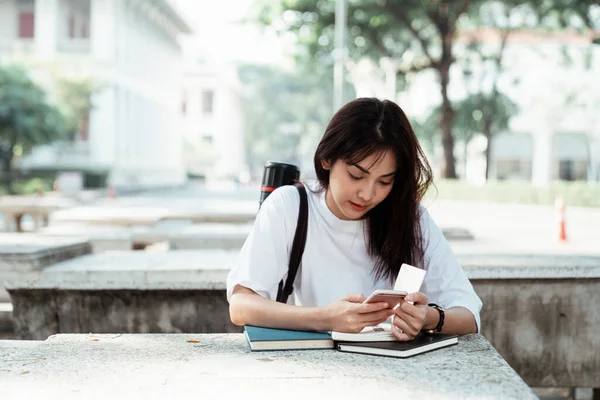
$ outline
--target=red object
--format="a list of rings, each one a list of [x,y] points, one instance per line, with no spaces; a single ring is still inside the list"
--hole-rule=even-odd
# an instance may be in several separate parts
[[[565,205],[564,201],[561,197],[557,197],[555,204],[556,209],[557,213],[559,228],[559,242],[567,242],[566,228],[565,213]]]
[[[277,188],[269,186],[263,186],[265,185],[261,186],[261,190],[262,192],[266,192],[268,193],[272,192]]]
[[[20,11],[19,14],[18,36],[22,39],[33,39],[35,35],[35,16],[34,12],[28,11]]]

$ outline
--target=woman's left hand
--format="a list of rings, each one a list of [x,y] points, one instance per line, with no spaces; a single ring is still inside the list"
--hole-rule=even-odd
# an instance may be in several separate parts
[[[425,326],[428,308],[428,298],[422,293],[416,292],[408,295],[395,310],[395,314],[393,317],[392,331],[395,337],[401,341],[409,341],[415,338],[423,328]]]

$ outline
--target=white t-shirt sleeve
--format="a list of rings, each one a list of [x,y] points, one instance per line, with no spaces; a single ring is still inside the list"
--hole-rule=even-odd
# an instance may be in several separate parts
[[[279,282],[287,275],[291,245],[295,232],[299,210],[299,195],[295,186],[287,185],[274,190],[263,203],[258,213],[252,230],[241,249],[234,266],[228,275],[227,282],[227,298],[229,302],[235,285],[241,285],[254,291],[261,296],[275,301]]]
[[[481,332],[480,317],[480,311],[482,307],[482,301],[476,293],[451,249],[441,230],[433,220],[426,209],[420,206],[423,237],[425,252],[425,267],[427,271],[422,288],[422,292],[427,295],[430,303],[435,303],[444,308],[460,306],[469,310],[473,315],[476,321],[478,332]]]

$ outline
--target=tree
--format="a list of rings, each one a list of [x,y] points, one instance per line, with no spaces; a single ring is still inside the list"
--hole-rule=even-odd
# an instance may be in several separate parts
[[[82,135],[82,139],[86,139],[89,128],[89,118],[93,105],[91,101],[93,94],[97,92],[101,88],[92,79],[86,78],[77,80],[64,78],[57,81],[57,95],[66,120],[67,137],[69,141],[74,141],[78,135]]]
[[[485,154],[486,158],[486,179],[491,159],[490,142],[494,135],[507,130],[510,118],[517,113],[518,107],[509,97],[499,92],[493,93],[477,92],[458,102],[451,104],[456,111],[453,128],[457,142],[462,142],[466,153],[466,149],[470,141],[478,134],[482,134],[488,141]],[[441,112],[441,107],[436,107],[423,123],[417,125],[419,135],[421,140],[425,142],[429,150],[435,146],[434,139],[437,135],[438,123]]]
[[[0,67],[0,167],[4,176],[4,182],[8,191],[12,193],[13,171],[15,157],[30,150],[34,145],[43,144],[62,138],[66,131],[65,120],[59,109],[48,101],[45,91],[30,79],[24,70],[15,66]]]
[[[253,169],[260,169],[268,159],[298,163],[305,157],[309,147],[319,139],[331,117],[332,91],[332,83],[321,72],[306,69],[308,65],[298,65],[290,72],[271,66],[245,64],[239,67],[240,80],[244,84],[247,100],[245,104],[246,136],[247,159]]]
[[[485,178],[489,180],[493,135],[507,128],[508,119],[517,112],[517,105],[499,91],[499,81],[504,71],[503,62],[509,38],[513,32],[528,30],[560,31],[570,27],[575,28],[582,32],[592,29],[599,21],[593,19],[591,12],[594,2],[588,1],[571,2],[562,0],[548,1],[528,0],[506,0],[502,1],[486,1],[469,15],[471,28],[464,34],[467,44],[466,55],[457,62],[462,65],[464,74],[471,87],[470,96],[463,103],[467,110],[475,112],[478,117],[476,131],[482,133],[486,139],[485,157],[486,161]],[[495,41],[484,41],[479,33],[478,27],[487,27],[496,37]],[[482,71],[478,74],[473,74],[474,64]],[[470,123],[463,118],[464,123]]]
[[[459,20],[476,1],[442,0],[364,0],[348,2],[348,44],[350,57],[356,61],[367,56],[377,62],[383,58],[394,61],[400,75],[417,72],[432,68],[436,71],[439,79],[442,108],[439,124],[444,155],[441,167],[443,177],[456,178],[455,164],[453,152],[454,142],[452,131],[454,112],[448,94],[451,67],[455,60],[453,53],[453,44]],[[319,60],[330,60],[333,47],[333,34],[335,23],[335,0],[280,0],[275,2],[271,1],[262,4],[261,20],[266,24],[276,23],[282,26],[281,30],[294,32],[300,44],[305,46],[309,55]]]
[[[465,142],[465,150],[473,132],[481,132],[486,139],[485,160],[485,178],[489,180],[493,135],[507,129],[509,118],[517,112],[517,106],[507,97],[502,95],[499,90],[498,83],[503,71],[503,61],[510,33],[514,30],[522,27],[510,22],[515,20],[526,21],[526,14],[532,10],[528,6],[520,7],[519,2],[494,2],[490,1],[480,5],[479,13],[471,16],[476,25],[490,27],[497,35],[498,43],[490,43],[482,40],[475,29],[466,35],[467,44],[466,55],[462,59],[463,73],[466,81],[470,81],[472,88],[468,97],[461,106],[465,107],[461,118],[465,131],[471,135]],[[473,67],[481,69],[479,74],[473,74]]]
[[[383,59],[392,60],[396,65],[399,76],[430,69],[436,71],[439,80],[441,99],[441,111],[438,123],[443,151],[441,171],[443,177],[456,178],[453,150],[454,145],[453,124],[455,112],[448,95],[451,68],[456,60],[454,46],[459,32],[465,22],[475,15],[479,15],[481,6],[494,2],[481,0],[357,0],[348,2],[348,44],[349,56],[356,61],[366,57],[378,63]],[[263,0],[259,3],[260,19],[263,24],[273,26],[283,33],[292,33],[303,49],[299,54],[318,62],[332,63],[333,35],[335,23],[335,0]],[[577,26],[587,28],[594,26],[592,10],[597,0],[585,0],[577,2],[569,0],[513,0],[506,3],[524,5],[530,8],[535,16],[532,23],[545,27]]]

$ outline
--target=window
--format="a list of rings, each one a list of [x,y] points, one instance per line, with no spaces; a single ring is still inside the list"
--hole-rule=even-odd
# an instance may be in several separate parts
[[[68,37],[71,39],[85,39],[89,38],[89,18],[81,14],[72,13],[68,19]]]
[[[35,34],[35,15],[33,11],[19,11],[18,18],[18,37],[22,39],[33,39]]]
[[[214,92],[211,90],[207,90],[202,92],[202,97],[201,101],[202,105],[202,110],[203,114],[212,114],[213,112]]]

